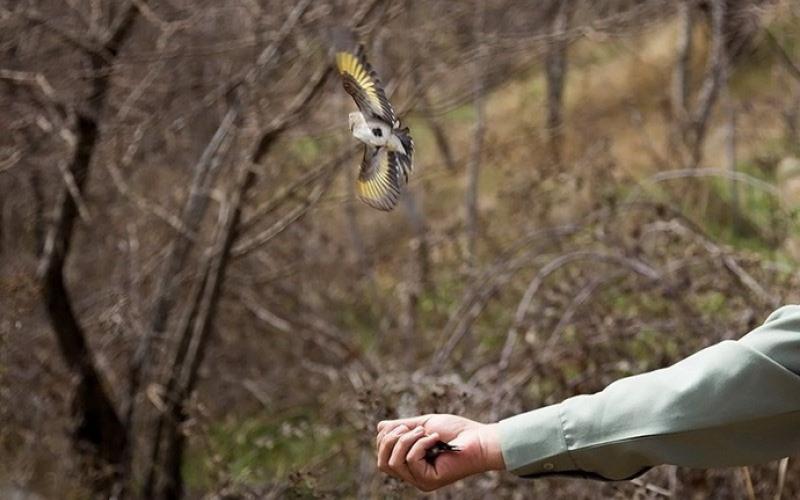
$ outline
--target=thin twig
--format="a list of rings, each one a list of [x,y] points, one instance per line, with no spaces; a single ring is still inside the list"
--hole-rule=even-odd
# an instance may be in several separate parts
[[[651,483],[646,483],[640,479],[634,479],[629,482],[653,493],[669,498],[673,496],[671,492],[668,490]]]
[[[60,26],[52,22],[45,16],[34,10],[30,9],[18,9],[13,11],[5,9],[0,9],[0,13],[4,16],[15,16],[26,20],[29,24],[42,27],[54,34],[69,44],[89,54],[99,56],[107,63],[111,60],[107,47],[99,44],[94,40],[81,37],[64,29]]]
[[[519,303],[516,310],[513,323],[507,334],[505,345],[498,366],[498,371],[504,371],[508,365],[511,352],[510,346],[514,345],[514,340],[518,335],[534,297],[545,279],[569,263],[580,260],[590,260],[616,264],[626,268],[651,280],[656,280],[660,278],[661,274],[647,263],[631,258],[620,255],[602,253],[594,251],[579,250],[562,255],[543,266],[530,282]]]
[[[784,488],[787,474],[789,461],[789,457],[786,457],[781,460],[779,464],[778,475],[778,480],[775,493],[774,500],[781,500],[782,495]]]
[[[118,166],[114,161],[106,163],[106,167],[118,192],[129,200],[141,210],[155,216],[180,233],[186,238],[194,241],[197,235],[187,227],[180,218],[159,204],[149,199],[132,189],[124,179],[122,174]],[[139,146],[143,135],[143,127],[138,127],[133,135],[133,140],[127,149],[122,159],[121,164],[125,167],[130,165]]]
[[[334,168],[336,168],[343,162],[352,157],[362,146],[355,145],[345,149],[343,153],[315,169],[306,172],[288,186],[282,188],[265,202],[256,207],[248,217],[243,220],[242,225],[243,230],[248,229],[265,216],[271,213],[284,203],[287,198],[294,196],[299,189],[314,182]]]
[[[80,190],[72,173],[67,167],[67,162],[61,161],[57,163],[59,172],[61,173],[62,179],[70,196],[77,207],[79,216],[84,223],[90,223],[91,217],[87,206],[81,194]]]
[[[283,232],[287,227],[300,218],[315,204],[319,201],[322,196],[330,187],[333,176],[338,170],[344,162],[344,158],[337,158],[337,161],[331,165],[326,173],[327,179],[315,187],[309,195],[298,206],[294,208],[287,214],[264,230],[238,243],[232,250],[232,257],[239,258],[262,246]],[[283,196],[277,199],[283,202],[291,193],[291,189]]]
[[[745,466],[739,469],[746,489],[749,500],[755,500],[756,498],[752,481],[751,476],[749,471],[749,467]]]
[[[767,39],[770,43],[770,45],[779,56],[784,65],[790,74],[800,82],[800,67],[793,60],[771,31],[770,29],[764,28]]]

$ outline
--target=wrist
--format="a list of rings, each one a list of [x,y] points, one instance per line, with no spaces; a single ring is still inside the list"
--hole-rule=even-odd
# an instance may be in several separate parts
[[[505,463],[502,454],[497,423],[483,424],[480,434],[481,447],[486,470],[505,470]]]

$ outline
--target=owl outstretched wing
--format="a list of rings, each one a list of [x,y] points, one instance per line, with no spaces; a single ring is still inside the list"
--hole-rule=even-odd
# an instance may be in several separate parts
[[[375,147],[366,145],[360,171],[356,184],[359,199],[371,207],[385,211],[390,211],[395,207],[400,197],[402,190],[406,183],[411,166],[411,158],[407,155],[389,150],[385,147]]]
[[[341,49],[336,51],[335,56],[337,68],[342,78],[344,88],[351,95],[359,109],[365,116],[379,119],[387,123],[391,127],[395,127],[397,120],[393,107],[387,98],[377,75],[366,59],[363,46],[359,45],[355,50]]]

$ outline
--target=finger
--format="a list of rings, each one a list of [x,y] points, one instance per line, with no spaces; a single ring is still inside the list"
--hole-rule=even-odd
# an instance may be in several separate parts
[[[396,425],[388,426],[379,431],[376,437],[376,447],[379,447],[382,440],[396,429],[399,427],[403,427],[407,431],[413,427],[403,424],[399,423]]]
[[[385,426],[382,428],[379,427],[378,432],[376,438],[376,448],[379,448],[382,441],[388,435],[400,426],[404,424],[399,424],[389,426]]]
[[[387,432],[400,425],[405,425],[409,428],[425,425],[424,424],[429,418],[430,420],[431,415],[423,415],[409,418],[390,420],[386,420],[378,422],[377,427],[377,432],[385,431]]]
[[[406,461],[410,467],[417,465],[417,463],[423,460],[427,450],[435,445],[439,441],[440,437],[438,433],[434,433],[423,437],[415,442],[406,455]]]
[[[381,443],[385,437],[399,427],[394,427],[391,429],[379,432],[377,436],[376,437],[376,449],[379,449]],[[408,427],[404,426],[402,426],[407,432],[409,429]]]
[[[404,425],[408,428],[411,429],[418,426],[423,426],[426,421],[432,416],[430,415],[424,415],[403,419],[390,420],[380,421],[377,425],[376,447],[379,446],[381,439],[398,426]]]
[[[393,449],[397,441],[402,435],[408,431],[408,428],[403,425],[396,428],[387,434],[381,441],[378,448],[377,465],[380,470],[387,473],[392,473],[388,463]]]
[[[384,431],[380,431],[377,433],[375,445],[376,445],[376,449],[377,451],[380,447],[381,442],[386,435],[388,433]]]
[[[388,461],[389,468],[399,475],[403,479],[411,483],[415,482],[406,462],[406,455],[415,442],[424,436],[424,430],[421,426],[416,428],[404,434],[399,438],[394,446]]]

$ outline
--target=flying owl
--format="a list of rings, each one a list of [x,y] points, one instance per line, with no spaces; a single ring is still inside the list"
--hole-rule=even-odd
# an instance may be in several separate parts
[[[344,88],[354,100],[360,111],[349,113],[349,127],[353,136],[364,144],[364,153],[357,181],[358,198],[371,207],[385,211],[391,211],[396,205],[413,167],[414,144],[407,127],[402,128],[393,108],[387,98],[377,75],[366,59],[363,45],[347,44],[354,48],[337,48],[335,54],[336,66],[342,78]]]

